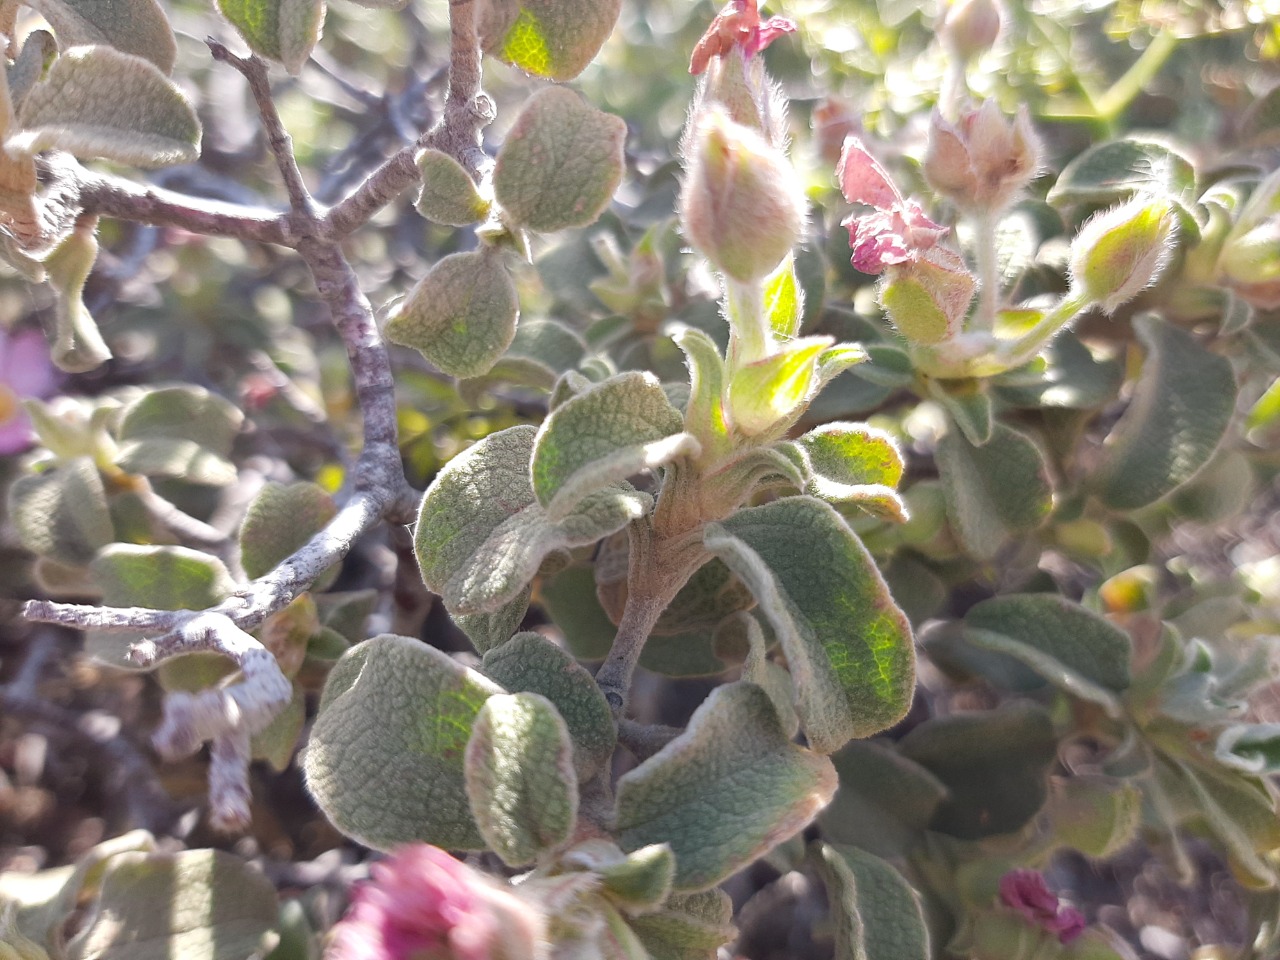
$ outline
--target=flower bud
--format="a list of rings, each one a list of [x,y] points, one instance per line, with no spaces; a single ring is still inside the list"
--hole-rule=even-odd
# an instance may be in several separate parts
[[[472,869],[436,847],[421,843],[401,848],[395,855],[372,866],[372,880],[357,889],[350,911],[334,929],[327,960],[413,960],[424,957],[442,960],[531,960],[540,955],[545,923],[539,911],[510,889]]]
[[[1167,264],[1171,254],[1177,226],[1176,214],[1171,201],[1147,195],[1138,195],[1121,205],[1096,215],[1084,224],[1071,244],[1070,269],[1074,288],[1109,315],[1155,282]]]
[[[681,226],[687,239],[722,272],[744,284],[761,279],[774,270],[800,239],[807,206],[800,181],[782,152],[765,141],[760,134],[729,119],[719,107],[713,107],[703,112],[686,142],[687,172],[679,202]]]
[[[966,61],[982,54],[994,45],[1002,26],[1001,10],[996,0],[948,0],[939,33],[942,41],[956,56]]]
[[[971,212],[998,212],[1008,206],[1035,176],[1040,166],[1040,145],[1024,106],[1011,124],[994,100],[988,99],[976,110],[967,111],[953,126],[936,111],[933,115],[923,169],[927,181],[934,190]]]
[[[1219,279],[1245,301],[1261,309],[1273,309],[1280,306],[1280,171],[1276,171],[1259,184],[1224,243],[1218,261]]]
[[[915,343],[929,345],[949,340],[959,334],[975,291],[976,281],[960,255],[944,247],[934,247],[920,252],[910,260],[890,266],[885,273],[885,280],[880,292],[880,302],[891,322],[905,338]]]

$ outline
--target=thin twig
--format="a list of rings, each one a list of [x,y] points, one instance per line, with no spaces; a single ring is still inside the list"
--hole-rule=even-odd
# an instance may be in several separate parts
[[[230,550],[230,538],[221,531],[183,511],[173,503],[156,493],[150,483],[145,481],[135,484],[133,491],[141,504],[153,519],[185,545],[203,549],[222,555]]]
[[[245,77],[256,104],[271,153],[281,174],[292,209],[300,215],[314,220],[317,212],[315,203],[306,186],[296,161],[291,138],[281,120],[272,95],[267,64],[255,54],[245,58],[234,55],[223,43],[209,37],[206,42],[214,59],[230,65]]]
[[[619,742],[638,759],[643,761],[657,753],[683,733],[683,729],[660,724],[643,724],[628,718],[620,718],[617,733]]]

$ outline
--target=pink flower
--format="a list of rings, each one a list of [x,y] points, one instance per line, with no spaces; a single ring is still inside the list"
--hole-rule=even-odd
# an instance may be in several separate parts
[[[764,50],[778,37],[796,31],[797,23],[787,18],[775,16],[761,22],[756,0],[730,0],[713,21],[707,31],[695,47],[691,59],[689,72],[695,76],[703,73],[714,57],[727,55],[735,46],[740,47],[746,57],[752,57]]]
[[[433,846],[414,843],[371,867],[372,880],[358,887],[346,917],[335,927],[326,960],[520,960],[537,956],[543,922],[535,910],[510,891]]]
[[[24,398],[45,398],[55,390],[60,378],[51,361],[47,344],[42,332],[32,329],[25,329],[16,333],[0,330],[0,457],[25,451],[35,440],[30,420],[20,401]]]
[[[949,231],[927,217],[918,203],[905,198],[883,169],[858,138],[850,136],[845,141],[837,168],[837,175],[845,200],[873,207],[875,212],[848,217],[843,223],[849,230],[853,266],[862,273],[879,274],[890,266],[911,261],[935,245]]]
[[[1081,936],[1087,924],[1084,916],[1074,908],[1061,906],[1057,896],[1049,891],[1040,871],[1024,869],[1011,871],[1002,877],[999,884],[999,895],[1002,902],[1022,914],[1025,918],[1048,932],[1056,934],[1061,943],[1066,944]]]

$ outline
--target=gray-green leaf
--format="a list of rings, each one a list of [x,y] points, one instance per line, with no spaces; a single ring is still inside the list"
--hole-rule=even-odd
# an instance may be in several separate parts
[[[682,422],[679,412],[671,405],[656,378],[647,373],[631,372],[613,377],[559,405],[544,421],[536,437],[530,466],[533,489],[550,520],[557,523],[575,509],[585,496],[645,469],[661,466],[679,457],[696,455],[700,446],[692,436],[681,432]]]
[[[618,781],[617,838],[624,850],[635,850],[654,843],[669,843],[676,856],[675,890],[696,890],[711,887],[807,825],[835,792],[837,778],[829,760],[792,744],[784,734],[769,696],[756,685],[741,682],[716,688],[696,712],[684,734]]]
[[[326,815],[341,830],[366,845],[383,850],[417,839],[450,849],[481,849],[485,843],[472,818],[464,783],[464,753],[477,714],[489,696],[506,692],[486,677],[464,667],[440,651],[408,638],[386,634],[352,647],[331,670],[305,755],[304,768],[309,788]]]
[[[818,752],[831,753],[853,738],[871,735],[895,723],[908,710],[914,687],[914,646],[909,622],[890,596],[882,578],[866,549],[832,507],[810,497],[793,497],[742,510],[706,528],[704,543],[750,586],[781,643],[796,687],[796,706],[809,741]]]
[[[325,14],[324,0],[218,0],[218,9],[235,27],[254,53],[282,63],[291,75],[298,75],[319,38]]]
[[[509,691],[538,693],[552,703],[564,721],[573,740],[573,757],[579,779],[585,782],[612,756],[616,739],[610,708],[589,672],[575,661],[569,654],[541,635],[533,632],[518,633],[501,645],[484,654],[481,670]]]
[[[878,857],[853,847],[835,847],[823,844],[819,849],[819,862],[835,922],[835,960],[930,960],[929,938],[919,897],[898,871]]]
[[[194,161],[198,158],[201,126],[189,101],[153,62],[104,46],[89,46],[68,49],[54,62],[45,80],[33,87],[24,100],[18,118],[21,130],[6,141],[5,148],[14,153],[31,155],[47,149],[61,149],[81,158],[105,159],[140,166],[153,166]]]
[[[476,377],[488,372],[513,342],[519,313],[519,299],[500,249],[486,247],[477,251],[452,254],[440,260],[410,292],[387,322],[385,333],[389,340],[419,350],[433,365],[446,374],[462,378]]]
[[[1224,436],[1235,407],[1237,388],[1229,360],[1200,346],[1190,334],[1152,315],[1134,319],[1134,330],[1149,352],[1129,407],[1108,438],[1109,452],[1099,470],[1096,482],[1103,502],[1116,510],[1132,510],[1150,504],[1193,478],[1209,461]]]
[[[996,423],[990,441],[977,448],[958,430],[950,430],[938,444],[936,459],[944,490],[949,518],[967,549],[978,558],[989,559],[1011,538],[1035,529],[1047,518],[1052,508],[1053,494],[1048,465],[1036,445],[1025,435],[1001,423]]]
[[[104,487],[96,465],[86,456],[59,465],[56,469],[41,474],[18,477],[9,491],[9,512],[23,546],[34,553],[70,565],[87,565],[102,547],[113,540],[114,533]]]
[[[424,496],[415,533],[415,548],[425,584],[442,597],[451,612],[467,614],[495,610],[515,597],[534,577],[543,559],[553,551],[590,544],[616,531],[643,514],[651,502],[648,496],[620,483],[588,495],[562,520],[554,523],[536,500],[528,474],[536,430],[530,426],[518,426],[494,433],[450,461],[438,475]]]
[[[576,819],[578,794],[572,747],[566,725],[550,701],[537,694],[524,692],[490,697],[478,713],[466,748],[464,778],[473,816],[486,842],[509,866],[520,866],[533,862],[539,854],[565,843]]]
[[[156,0],[35,0],[31,4],[51,26],[62,49],[84,45],[105,44],[121,52],[148,59],[167,76],[172,72],[177,53],[174,34],[163,9]]]

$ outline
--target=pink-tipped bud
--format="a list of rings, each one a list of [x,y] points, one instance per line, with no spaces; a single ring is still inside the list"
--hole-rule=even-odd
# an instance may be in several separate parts
[[[955,124],[947,122],[936,110],[932,119],[923,172],[931,187],[963,209],[974,212],[999,211],[1009,206],[1036,175],[1040,167],[1041,149],[1025,106],[1011,123],[993,100],[985,100],[979,109],[967,111]]]
[[[982,54],[992,47],[999,35],[1002,25],[1001,9],[996,0],[946,0],[940,34],[943,43],[957,56],[966,61]]]
[[[700,114],[686,142],[686,176],[679,202],[682,231],[691,244],[727,276],[744,283],[755,282],[773,271],[801,238],[807,206],[801,183],[784,155],[757,132],[730,120],[719,107],[713,105]]]
[[[933,345],[952,339],[960,333],[975,291],[976,282],[960,255],[944,247],[934,247],[919,252],[909,260],[886,268],[884,283],[880,290],[880,302],[888,317],[902,336],[916,344]]]
[[[1223,245],[1218,260],[1219,279],[1245,301],[1261,309],[1280,308],[1280,171],[1275,171],[1257,187]]]
[[[1177,216],[1173,204],[1168,200],[1147,195],[1138,195],[1121,205],[1096,215],[1084,224],[1071,245],[1070,270],[1074,288],[1110,315],[1157,280],[1170,259],[1177,228]]]

